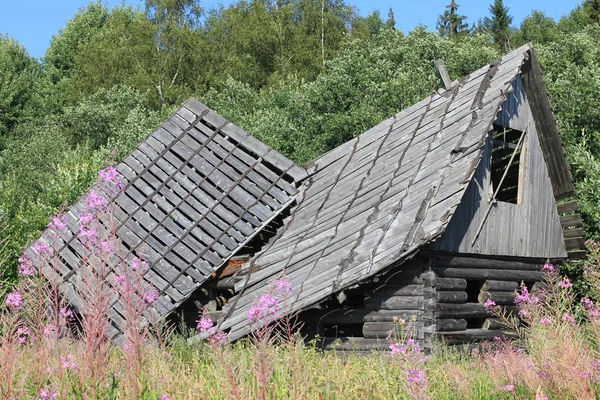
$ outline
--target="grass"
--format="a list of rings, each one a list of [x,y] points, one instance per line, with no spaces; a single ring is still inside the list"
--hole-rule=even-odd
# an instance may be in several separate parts
[[[546,269],[547,289],[532,295],[524,286],[517,295],[521,319],[515,319],[491,302],[486,303],[489,312],[520,333],[515,341],[497,340],[473,349],[436,344],[431,354],[424,355],[409,335],[390,339],[390,351],[366,356],[319,351],[313,343],[306,344],[296,333],[293,318],[276,319],[278,306],[292,288],[284,278],[275,282],[272,290],[257,301],[248,316],[255,328],[250,337],[232,344],[207,318],[200,318],[198,329],[184,334],[156,328],[145,322],[152,319],[151,306],[158,294],[143,279],[148,267],[142,260],[123,255],[112,229],[110,203],[94,196],[88,200],[88,210],[79,235],[88,251],[81,261],[85,279],[79,293],[88,313],[76,317],[59,296],[58,278],[42,279],[35,264],[55,270],[57,256],[46,242],[35,243],[40,262],[34,263],[25,257],[20,260],[21,281],[11,291],[6,281],[0,281],[0,293],[7,293],[0,307],[0,399],[299,399],[590,399],[598,397],[600,376],[600,311],[596,306],[600,285],[600,243],[590,243],[590,260],[586,268],[586,277],[591,288],[590,298],[576,299],[569,281],[548,265]],[[110,304],[118,298],[128,318],[121,347],[106,339]],[[117,190],[121,187],[113,170],[104,170],[100,182]],[[204,342],[189,344],[187,339],[197,333],[204,334]],[[51,224],[55,230],[64,229],[64,220],[53,218]]]

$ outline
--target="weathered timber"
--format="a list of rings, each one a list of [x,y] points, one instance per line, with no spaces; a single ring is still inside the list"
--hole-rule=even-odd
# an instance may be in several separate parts
[[[565,238],[565,245],[568,251],[579,249],[586,249],[586,243],[585,245],[586,239],[582,237],[580,238]]]
[[[463,291],[439,291],[439,289],[436,293],[436,301],[442,303],[465,303],[468,297],[467,293]]]
[[[499,319],[495,318],[487,318],[484,322],[481,329],[490,330],[508,329],[507,328]]]
[[[570,227],[581,227],[583,224],[583,222],[580,215],[578,214],[574,214],[572,215],[565,215],[560,217],[561,225],[563,228]]]
[[[572,260],[583,260],[587,258],[587,251],[585,250],[580,250],[578,251],[569,251],[568,254],[568,258]]]
[[[491,315],[486,310],[483,304],[474,303],[460,304],[450,304],[438,303],[436,306],[436,314],[438,318],[486,318]],[[519,308],[515,306],[507,306],[503,308],[509,312],[518,312]]]
[[[368,352],[373,351],[389,351],[389,344],[385,339],[370,339],[358,337],[344,337],[340,338],[332,337],[326,337],[322,339],[321,345],[324,350],[347,351],[355,352],[358,351],[364,351]]]
[[[522,74],[525,89],[538,135],[543,151],[544,159],[548,167],[548,171],[550,176],[555,197],[571,195],[574,191],[570,169],[566,159],[563,145],[558,130],[547,93],[545,89],[540,67],[538,63],[535,50],[532,47],[529,51],[529,60],[523,65]]]
[[[584,233],[582,228],[577,228],[573,229],[564,229],[563,231],[563,235],[565,239],[570,238],[577,238],[584,237]]]
[[[463,330],[467,329],[467,323],[466,319],[459,319],[450,318],[446,319],[436,319],[436,325],[437,331],[454,331]]]
[[[514,292],[489,292],[488,291],[479,293],[478,297],[478,301],[482,304],[489,300],[493,301],[499,305],[510,305],[514,304],[515,294]]]
[[[467,283],[466,279],[458,278],[445,278],[437,277],[435,283],[436,281],[436,289],[439,290],[451,291],[454,290],[465,290],[467,287]]]
[[[518,283],[514,281],[506,281],[486,280],[481,288],[481,292],[488,292],[486,291],[495,292],[500,292],[504,291],[509,292],[514,292],[518,287]]]
[[[392,310],[413,310],[422,309],[423,301],[422,297],[414,296],[374,296],[365,298],[365,308],[369,310],[377,309]]]
[[[422,340],[424,338],[423,325],[421,321],[411,326],[407,325],[403,327],[396,323],[382,322],[364,322],[362,331],[365,338],[375,338],[384,339],[390,336],[393,337],[400,337],[405,329],[408,327],[412,329],[416,332],[416,339]]]
[[[433,268],[437,275],[442,277],[461,278],[469,280],[486,280],[490,279],[495,280],[508,280],[539,281],[543,279],[544,273],[536,271],[516,270],[481,269],[469,268]]]
[[[475,329],[468,329],[463,331],[441,332],[438,334],[448,345],[452,345],[483,341],[484,340],[491,340],[497,337],[511,337],[515,334],[507,330],[497,330]]]
[[[434,256],[432,261],[433,267],[460,268],[494,269],[505,270],[512,270],[510,269],[525,271],[540,271],[543,266],[543,263],[528,263],[516,261],[509,261],[490,258],[481,258],[441,256]]]
[[[382,286],[377,286],[366,295],[370,296],[417,296],[422,294],[423,289],[421,284],[411,284],[401,287],[388,286],[380,285]]]
[[[559,204],[557,204],[557,210],[559,214],[563,214],[564,213],[577,211],[579,209],[577,200],[570,200],[570,201]]]

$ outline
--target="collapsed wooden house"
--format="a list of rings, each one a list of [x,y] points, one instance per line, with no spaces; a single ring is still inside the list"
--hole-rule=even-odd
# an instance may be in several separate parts
[[[163,319],[180,310],[192,324],[200,309],[209,310],[232,340],[243,337],[253,328],[247,312],[260,296],[268,292],[273,281],[283,276],[291,282],[292,292],[280,306],[285,313],[298,313],[307,334],[319,334],[327,345],[337,338],[340,349],[371,349],[385,346],[384,340],[398,318],[415,321],[416,333],[426,347],[437,337],[452,343],[463,343],[502,335],[502,329],[486,312],[482,303],[489,299],[512,307],[515,289],[525,283],[531,290],[542,277],[541,269],[546,260],[558,263],[581,254],[584,244],[572,180],[533,48],[527,44],[411,107],[301,168],[192,99],[116,167],[127,185],[115,199],[118,236],[130,255],[143,256],[152,267],[146,279],[160,291],[154,307]],[[78,260],[82,250],[76,234],[81,202],[68,211],[70,233],[46,232],[42,239],[54,244],[58,236],[66,296],[77,308]],[[113,309],[113,334],[117,336],[123,319],[118,300]]]

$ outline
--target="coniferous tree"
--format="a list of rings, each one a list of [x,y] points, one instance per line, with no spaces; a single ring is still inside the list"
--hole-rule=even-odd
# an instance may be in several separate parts
[[[454,41],[467,34],[468,30],[468,25],[466,22],[466,16],[459,15],[457,12],[459,5],[453,0],[452,0],[450,4],[446,6],[446,9],[443,14],[438,17],[437,28],[439,33],[442,37],[446,37]]]
[[[388,14],[388,19],[386,22],[386,24],[390,29],[395,30],[395,26],[396,22],[394,17],[394,13],[392,8],[390,6]]]
[[[505,7],[502,0],[495,0],[494,3],[489,6],[489,10],[491,14],[491,18],[487,17],[484,20],[485,31],[492,36],[493,41],[500,50],[502,52],[508,52],[510,49],[510,43],[509,39],[510,35],[510,25],[512,22],[512,16],[509,15],[508,11],[509,11],[508,7]]]

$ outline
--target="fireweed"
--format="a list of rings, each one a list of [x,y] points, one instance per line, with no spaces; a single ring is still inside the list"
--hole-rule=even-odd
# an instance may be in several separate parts
[[[389,355],[394,365],[399,369],[399,379],[398,386],[400,393],[405,392],[413,399],[426,399],[429,385],[425,370],[426,359],[420,348],[416,333],[416,316],[408,321],[394,317],[394,330],[388,335],[389,349],[390,351]]]
[[[596,304],[588,298],[581,299],[582,308],[586,315],[578,322],[575,316],[579,314],[576,308],[577,301],[570,280],[560,275],[556,267],[546,263],[543,269],[545,275],[544,282],[536,285],[537,290],[533,291],[523,284],[515,295],[515,304],[519,307],[518,318],[492,302],[485,303],[486,310],[503,322],[506,327],[518,334],[518,341],[501,340],[498,342],[484,345],[479,366],[488,370],[492,379],[498,387],[526,388],[530,393],[536,393],[537,398],[543,398],[548,394],[557,395],[563,398],[593,398],[596,392],[596,382],[600,381],[600,372],[595,367],[594,361],[598,359],[597,346],[599,335],[590,341],[589,328],[596,334]]]

